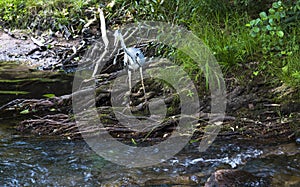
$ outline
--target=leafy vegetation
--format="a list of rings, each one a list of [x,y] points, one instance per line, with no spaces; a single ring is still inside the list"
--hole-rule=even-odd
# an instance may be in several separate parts
[[[233,1],[219,0],[193,0],[185,2],[177,0],[173,1],[155,0],[143,0],[139,1],[127,0],[113,0],[101,3],[95,0],[26,0],[0,0],[0,22],[3,27],[28,28],[32,30],[38,29],[41,30],[50,29],[54,31],[60,30],[65,27],[73,34],[80,33],[84,25],[88,23],[91,19],[98,18],[97,10],[99,7],[103,8],[109,25],[122,24],[142,20],[154,20],[163,21],[184,26],[190,30],[200,38],[205,44],[209,46],[224,70],[229,71],[235,70],[239,65],[257,61],[257,67],[253,71],[253,76],[258,75],[269,75],[277,78],[278,81],[283,81],[293,87],[299,87],[300,77],[299,52],[300,30],[298,26],[300,17],[300,0],[294,1],[289,0],[283,1],[276,1],[272,0],[264,1],[260,0],[256,1],[252,0]],[[161,47],[164,55],[170,56],[180,63],[196,78],[201,76],[201,72],[189,58],[182,52],[169,48]]]
[[[274,2],[267,12],[261,12],[258,18],[251,21],[247,26],[251,27],[250,35],[254,38],[259,41],[260,46],[259,50],[262,54],[263,60],[260,69],[263,70],[267,69],[271,69],[272,73],[279,75],[279,78],[286,81],[292,85],[297,87],[300,80],[299,73],[299,30],[297,24],[300,11],[300,1],[298,0],[297,2],[285,4],[281,1]]]
[[[61,29],[62,26],[66,26],[70,30],[75,30],[80,29],[88,20],[84,19],[88,18],[93,11],[89,8],[92,8],[98,6],[96,0],[91,0],[87,1],[83,0],[49,0],[51,1],[43,0],[0,0],[0,16],[5,26],[25,29],[29,28],[33,30],[35,29],[42,30],[51,29],[55,31]]]

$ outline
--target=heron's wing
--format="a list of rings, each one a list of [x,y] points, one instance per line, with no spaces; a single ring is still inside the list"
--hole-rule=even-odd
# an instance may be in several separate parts
[[[125,52],[124,55],[124,59],[123,63],[124,61],[124,66],[127,67],[128,65],[128,56]]]

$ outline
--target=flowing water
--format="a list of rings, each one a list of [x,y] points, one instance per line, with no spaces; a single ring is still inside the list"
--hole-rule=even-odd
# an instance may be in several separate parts
[[[296,186],[300,184],[300,148],[293,143],[273,146],[255,146],[245,142],[221,142],[217,141],[204,153],[199,153],[196,146],[190,145],[169,160],[158,165],[141,168],[128,168],[114,164],[105,160],[93,152],[84,141],[61,140],[47,137],[37,137],[20,135],[13,130],[10,124],[6,124],[0,123],[0,180],[1,186],[92,186],[109,185],[119,186],[129,184],[156,186],[171,186],[177,184],[203,186],[209,175],[217,169],[226,168],[236,168],[250,172],[255,175],[260,177],[256,182],[248,186],[269,186],[270,182],[274,186]]]
[[[0,186],[123,186],[172,186],[176,185],[195,186],[203,186],[210,174],[219,169],[237,169],[249,172],[258,177],[250,182],[248,186],[300,186],[300,146],[293,142],[288,142],[280,144],[275,144],[271,142],[262,142],[234,140],[216,140],[206,152],[202,153],[198,151],[197,142],[186,146],[181,152],[161,164],[142,168],[127,168],[107,161],[99,156],[82,140],[64,140],[51,137],[38,137],[30,135],[19,134],[14,128],[19,119],[12,119],[4,118],[0,120]],[[33,93],[29,84],[26,96],[29,98],[42,97],[43,94],[51,92],[57,95],[62,94],[62,87],[57,87],[50,81],[46,81],[42,84],[32,77],[30,81],[35,80],[35,87],[39,86],[50,89],[36,89]],[[4,103],[12,99],[25,97],[21,94],[12,94],[5,91],[0,101]],[[4,83],[8,85],[9,81],[2,81],[2,90],[8,88],[13,92],[18,87],[8,87],[3,86]],[[2,72],[1,80],[13,80],[6,77],[2,75],[8,76]],[[26,81],[17,81],[17,85],[21,84],[27,86]],[[69,80],[68,76],[64,77],[60,77],[60,80]],[[69,82],[65,89],[69,89]]]

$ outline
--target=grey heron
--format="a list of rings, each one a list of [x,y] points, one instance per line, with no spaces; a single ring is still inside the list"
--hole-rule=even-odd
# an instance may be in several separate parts
[[[143,89],[145,99],[146,101],[146,95],[144,83],[143,78],[143,70],[142,68],[145,63],[145,57],[140,49],[133,47],[131,47],[127,48],[124,41],[123,37],[120,31],[118,30],[116,30],[114,36],[115,36],[115,40],[114,45],[116,46],[119,40],[121,43],[121,47],[123,48],[124,52],[124,61],[123,61],[128,73],[129,81],[129,91],[131,92],[132,85],[131,82],[131,77],[132,71],[139,69],[141,80],[141,82]],[[116,63],[116,59],[115,57],[113,64],[115,65]]]

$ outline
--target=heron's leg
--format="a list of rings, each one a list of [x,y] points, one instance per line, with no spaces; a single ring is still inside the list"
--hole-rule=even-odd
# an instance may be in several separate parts
[[[145,102],[147,102],[146,93],[143,79],[143,74],[142,67],[140,67],[139,71],[140,69],[140,72],[141,82],[144,94]]]
[[[124,66],[127,68],[129,80],[128,85],[129,83],[129,91],[131,94],[131,87],[132,89],[131,80],[131,71],[128,66],[128,59],[129,61],[128,56],[125,52],[124,57]]]
[[[131,72],[128,68],[128,74],[129,80],[128,85],[129,83],[129,91],[131,94],[131,87],[132,89],[131,80]]]
[[[130,109],[131,100],[130,102],[131,87],[131,72],[128,68],[128,76],[129,80],[128,82],[129,90],[125,92],[124,99],[125,97],[124,104],[126,104],[126,106],[122,112],[124,113],[127,109],[128,110],[129,107]]]
[[[124,55],[124,62],[123,60],[124,64],[125,65],[123,66],[128,68],[128,62],[129,58],[127,54],[125,52]]]

